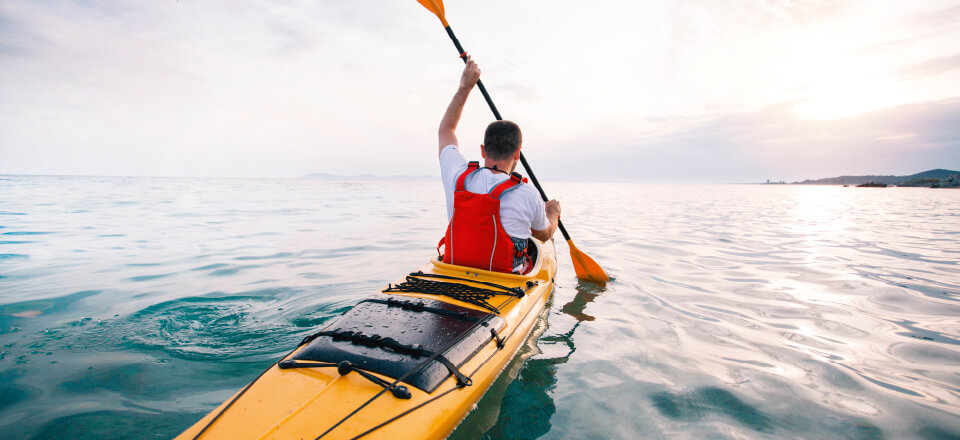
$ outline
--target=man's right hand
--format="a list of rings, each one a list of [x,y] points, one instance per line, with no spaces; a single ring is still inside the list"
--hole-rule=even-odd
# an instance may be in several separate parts
[[[549,224],[547,228],[543,230],[531,230],[532,235],[541,241],[545,242],[550,240],[556,231],[558,227],[561,210],[559,202],[554,199],[546,202],[545,201],[544,208]]]
[[[481,71],[477,64],[473,61],[471,56],[467,54],[466,63],[461,77],[460,86],[461,89],[471,89],[475,86],[479,79]]]
[[[545,202],[544,208],[547,216],[550,220],[559,219],[561,211],[560,202],[555,199]]]

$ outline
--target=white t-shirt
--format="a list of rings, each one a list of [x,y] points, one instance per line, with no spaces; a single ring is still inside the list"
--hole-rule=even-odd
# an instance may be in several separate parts
[[[525,183],[514,189],[503,194],[500,207],[502,224],[506,232],[513,238],[525,239],[531,237],[531,229],[538,230],[544,230],[549,226],[544,209],[544,203],[535,187],[531,184]],[[441,175],[446,198],[448,222],[453,213],[454,193],[457,179],[467,169],[468,163],[456,146],[452,144],[445,147],[440,154]],[[476,193],[488,193],[498,184],[507,180],[509,175],[486,169],[482,169],[468,177],[465,181],[465,190]]]

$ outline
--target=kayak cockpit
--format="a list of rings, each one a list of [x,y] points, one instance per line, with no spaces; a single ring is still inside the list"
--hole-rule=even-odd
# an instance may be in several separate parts
[[[500,278],[508,282],[516,281],[523,282],[544,277],[542,271],[547,270],[551,280],[555,269],[555,251],[552,240],[546,243],[530,238],[530,245],[527,250],[533,261],[532,267],[524,274],[507,273],[491,271],[483,269],[452,264],[443,262],[442,256],[431,258],[432,271],[445,274],[466,276],[474,278]]]

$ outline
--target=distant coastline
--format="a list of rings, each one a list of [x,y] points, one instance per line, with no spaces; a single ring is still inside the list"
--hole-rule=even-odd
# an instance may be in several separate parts
[[[960,171],[941,169],[935,169],[905,176],[883,175],[842,176],[818,179],[810,179],[798,182],[794,182],[791,184],[812,185],[845,185],[854,186],[861,185],[882,187],[883,186],[918,187],[945,188],[960,188]],[[767,181],[769,183],[783,183]]]

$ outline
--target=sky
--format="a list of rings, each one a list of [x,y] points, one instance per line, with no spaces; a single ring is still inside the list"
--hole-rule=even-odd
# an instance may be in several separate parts
[[[503,116],[520,124],[524,135],[523,151],[541,180],[673,182],[752,182],[866,174],[910,174],[935,168],[960,169],[960,0],[752,0],[706,1],[668,0],[581,2],[558,0],[446,0],[446,16],[461,42],[480,64],[484,83]],[[459,81],[462,63],[437,18],[413,0],[129,0],[3,0],[0,4],[0,174],[252,177],[298,177],[311,173],[401,175],[438,175],[436,128]],[[479,93],[469,99],[457,134],[469,158],[478,158],[483,130],[493,117]]]

